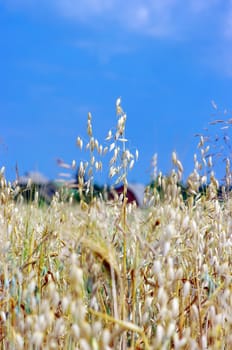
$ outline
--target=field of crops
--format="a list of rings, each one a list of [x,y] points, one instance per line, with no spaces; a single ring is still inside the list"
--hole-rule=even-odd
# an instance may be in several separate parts
[[[157,175],[154,185],[147,188],[143,207],[137,207],[135,203],[127,203],[127,174],[138,157],[137,150],[134,155],[126,148],[125,127],[126,117],[121,108],[119,100],[116,107],[119,117],[115,135],[110,131],[107,138],[112,144],[104,148],[93,136],[91,118],[89,114],[87,128],[89,141],[85,147],[90,153],[90,163],[80,163],[78,175],[78,203],[73,201],[72,195],[63,188],[56,192],[50,204],[41,201],[34,188],[32,197],[25,200],[17,185],[8,183],[4,175],[4,168],[0,172],[0,343],[3,350],[23,349],[34,350],[59,349],[70,350],[157,349],[232,349],[232,261],[232,199],[230,189],[231,174],[229,160],[226,166],[226,182],[218,198],[218,182],[212,173],[202,172],[203,166],[212,167],[210,156],[207,165],[204,138],[200,138],[201,160],[194,156],[195,168],[187,179],[184,197],[180,184],[183,168],[175,152],[172,156],[173,170],[169,176]],[[116,182],[123,185],[123,193],[109,200],[100,196],[94,197],[92,174],[103,166],[96,156],[111,152],[109,177],[116,177]],[[78,136],[77,145],[82,149],[84,141]],[[30,194],[30,183],[26,187]],[[204,191],[198,191],[205,184]]]
[[[220,203],[215,195],[215,182],[211,183],[205,196],[190,196],[185,202],[178,189],[175,173],[161,181],[166,194],[161,200],[156,189],[147,194],[149,207],[141,209],[121,198],[107,202],[97,199],[88,204],[82,201],[80,205],[64,202],[57,193],[50,206],[40,207],[36,200],[28,204],[13,200],[12,191],[1,172],[0,209],[0,233],[1,237],[0,288],[0,331],[1,349],[149,349],[228,349],[232,347],[232,290],[231,286],[232,226],[232,200],[228,197]]]

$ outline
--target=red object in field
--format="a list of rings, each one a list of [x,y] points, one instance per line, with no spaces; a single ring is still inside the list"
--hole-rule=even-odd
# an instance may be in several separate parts
[[[139,200],[132,189],[128,185],[126,197],[127,197],[127,203],[131,203],[134,202],[139,206],[142,204],[138,202],[140,201]],[[116,194],[117,195],[119,196],[124,193],[124,186],[122,185],[119,187],[114,188],[110,191],[109,198],[110,199],[115,199]]]

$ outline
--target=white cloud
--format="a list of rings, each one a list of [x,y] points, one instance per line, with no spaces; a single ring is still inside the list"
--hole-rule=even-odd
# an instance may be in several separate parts
[[[55,0],[57,1],[52,0],[53,6],[58,12],[60,15],[84,21],[94,17],[101,16],[107,13],[112,11],[115,7],[114,1],[100,0],[87,0],[83,1],[75,0]]]
[[[129,46],[128,43],[123,43],[123,39],[119,41],[109,40],[105,41],[101,41],[86,39],[80,39],[70,44],[82,50],[88,51],[89,53],[93,55],[97,55],[99,59],[102,63],[104,63],[108,62],[111,57],[114,56],[122,55],[131,53],[135,51],[136,51],[136,47],[131,42]]]
[[[39,13],[49,11],[54,11],[60,16],[79,21],[86,22],[90,25],[103,22],[108,23],[113,23],[121,28],[133,31],[138,31],[141,33],[158,37],[181,37],[185,35],[187,27],[193,26],[201,20],[204,21],[210,11],[217,11],[214,15],[218,15],[222,1],[220,0],[126,0],[43,0],[0,0],[6,7],[20,9],[36,9]],[[229,5],[232,9],[232,4]]]
[[[232,0],[230,0],[228,3],[228,5],[226,13],[225,18],[223,18],[222,27],[224,36],[229,40],[232,40]]]
[[[190,0],[189,3],[190,9],[192,12],[197,14],[205,12],[209,10],[219,4],[221,0]]]
[[[137,34],[160,39],[183,40],[191,41],[193,39],[204,42],[204,47],[201,47],[202,53],[202,61],[208,61],[209,66],[214,64],[218,65],[217,61],[221,62],[221,70],[228,71],[230,65],[232,37],[232,0],[130,0],[23,0],[0,0],[0,4],[3,4],[8,9],[20,11],[27,11],[38,16],[48,13],[65,18],[71,21],[84,23],[87,27],[97,30],[99,27],[104,30],[113,32],[116,40],[112,39],[105,42],[100,39],[99,43],[87,41],[82,42],[77,40],[74,44],[86,50],[92,51],[98,55],[102,61],[106,61],[110,56],[120,53],[126,53],[131,50],[131,42],[128,46],[128,39],[123,43],[117,40],[117,34],[120,33],[120,38],[127,37],[127,33]],[[214,58],[212,63],[211,53],[216,51],[218,52],[218,58]]]

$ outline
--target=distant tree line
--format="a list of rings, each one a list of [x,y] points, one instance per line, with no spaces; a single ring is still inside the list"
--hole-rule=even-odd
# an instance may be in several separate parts
[[[58,192],[63,200],[68,201],[72,198],[72,203],[79,203],[82,198],[87,204],[94,198],[101,198],[104,200],[118,200],[118,198],[122,198],[124,191],[123,185],[115,187],[107,186],[102,186],[95,184],[93,185],[91,190],[83,189],[81,197],[78,187],[78,183],[74,183],[71,187],[55,182],[49,182],[47,183],[31,183],[29,187],[27,184],[19,184],[19,190],[14,199],[18,199],[21,195],[27,202],[33,201],[37,198],[40,204],[49,204],[52,200],[53,196]],[[181,195],[184,201],[191,197],[202,196],[207,196],[211,190],[209,185],[200,186],[197,192],[193,193],[189,188],[187,184],[177,183],[177,195]],[[154,192],[158,193],[160,201],[165,200],[167,193],[163,187],[156,180],[144,187],[144,194],[150,192],[150,193]],[[142,200],[129,184],[128,186],[126,194],[128,204],[134,202],[139,206],[142,206]],[[227,194],[232,190],[230,189],[226,191],[223,185],[220,185],[214,192],[214,198],[218,198],[219,200],[223,200]]]

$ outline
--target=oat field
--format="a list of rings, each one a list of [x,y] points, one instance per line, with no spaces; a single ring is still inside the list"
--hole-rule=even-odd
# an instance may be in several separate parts
[[[148,187],[145,196],[145,204],[142,209],[127,203],[125,195],[110,201],[93,197],[86,203],[83,194],[86,190],[91,194],[92,179],[85,184],[84,175],[88,168],[89,175],[102,168],[94,153],[100,146],[93,136],[90,116],[88,122],[90,165],[81,164],[79,171],[80,204],[72,204],[72,197],[64,199],[62,193],[56,193],[50,205],[40,205],[38,198],[26,204],[21,195],[14,199],[18,188],[6,182],[3,168],[0,173],[0,315],[0,348],[6,350],[79,349],[83,350],[138,349],[150,350],[161,349],[232,349],[232,261],[232,198],[226,190],[221,198],[217,198],[218,183],[212,172],[204,195],[198,192],[199,185],[208,180],[195,169],[188,179],[188,197],[184,199],[178,186],[183,168],[175,153],[173,153],[173,170],[169,176],[158,175],[157,180],[162,190],[162,198],[156,188]],[[114,140],[108,150],[114,153],[110,165],[110,176],[115,175],[123,183],[126,191],[128,170],[133,167],[134,156],[126,149],[125,118],[118,101],[119,122]],[[82,139],[78,137],[78,145],[82,147]],[[117,162],[121,151],[120,163]],[[122,147],[116,145],[121,141]]]

